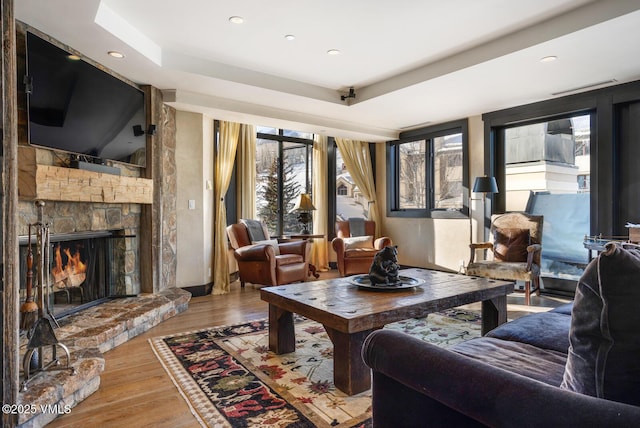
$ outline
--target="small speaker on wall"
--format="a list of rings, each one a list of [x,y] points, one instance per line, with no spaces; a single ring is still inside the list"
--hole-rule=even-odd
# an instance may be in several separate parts
[[[145,132],[143,130],[141,125],[134,125],[133,128],[133,135],[137,137],[143,135]]]
[[[156,125],[152,124],[151,123],[148,127],[147,134],[150,135],[155,135],[156,133]]]

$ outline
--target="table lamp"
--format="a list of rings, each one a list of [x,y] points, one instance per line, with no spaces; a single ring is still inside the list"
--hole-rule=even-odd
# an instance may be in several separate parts
[[[294,207],[290,212],[298,212],[298,222],[302,225],[302,229],[301,234],[310,234],[309,225],[311,221],[311,211],[316,210],[311,200],[310,195],[305,193],[301,193]]]

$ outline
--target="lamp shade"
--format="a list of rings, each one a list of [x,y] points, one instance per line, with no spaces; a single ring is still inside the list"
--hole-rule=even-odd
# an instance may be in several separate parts
[[[302,211],[309,211],[316,210],[311,200],[310,194],[306,194],[302,193],[303,194],[300,194],[298,199],[292,210],[289,212]]]
[[[473,188],[473,193],[498,193],[498,188],[497,183],[495,177],[482,176],[480,177],[476,177],[475,182]]]

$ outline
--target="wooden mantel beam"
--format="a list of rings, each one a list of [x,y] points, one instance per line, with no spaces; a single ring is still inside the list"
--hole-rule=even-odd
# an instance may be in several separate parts
[[[19,198],[23,200],[42,200],[76,202],[125,203],[151,204],[153,200],[153,180],[144,178],[130,177],[77,169],[37,164],[36,160],[35,149],[23,146],[19,148],[19,157],[18,188]]]

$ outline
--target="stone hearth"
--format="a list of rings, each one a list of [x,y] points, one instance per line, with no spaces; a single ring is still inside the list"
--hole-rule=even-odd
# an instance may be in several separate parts
[[[103,353],[148,330],[159,323],[180,313],[187,309],[191,294],[179,288],[169,288],[158,293],[112,300],[102,304],[68,316],[59,321],[60,327],[55,329],[56,338],[70,349],[71,365],[76,369],[74,376],[65,370],[46,371],[36,374],[28,384],[27,390],[20,393],[18,404],[35,405],[36,414],[20,414],[19,423],[20,428],[42,427],[57,417],[56,413],[40,413],[41,406],[51,406],[63,413],[97,390],[100,384],[100,375],[104,368]],[[57,352],[62,367],[66,367],[66,358],[62,352]],[[20,356],[24,355],[27,340],[23,340]],[[49,360],[45,351],[45,362]]]

